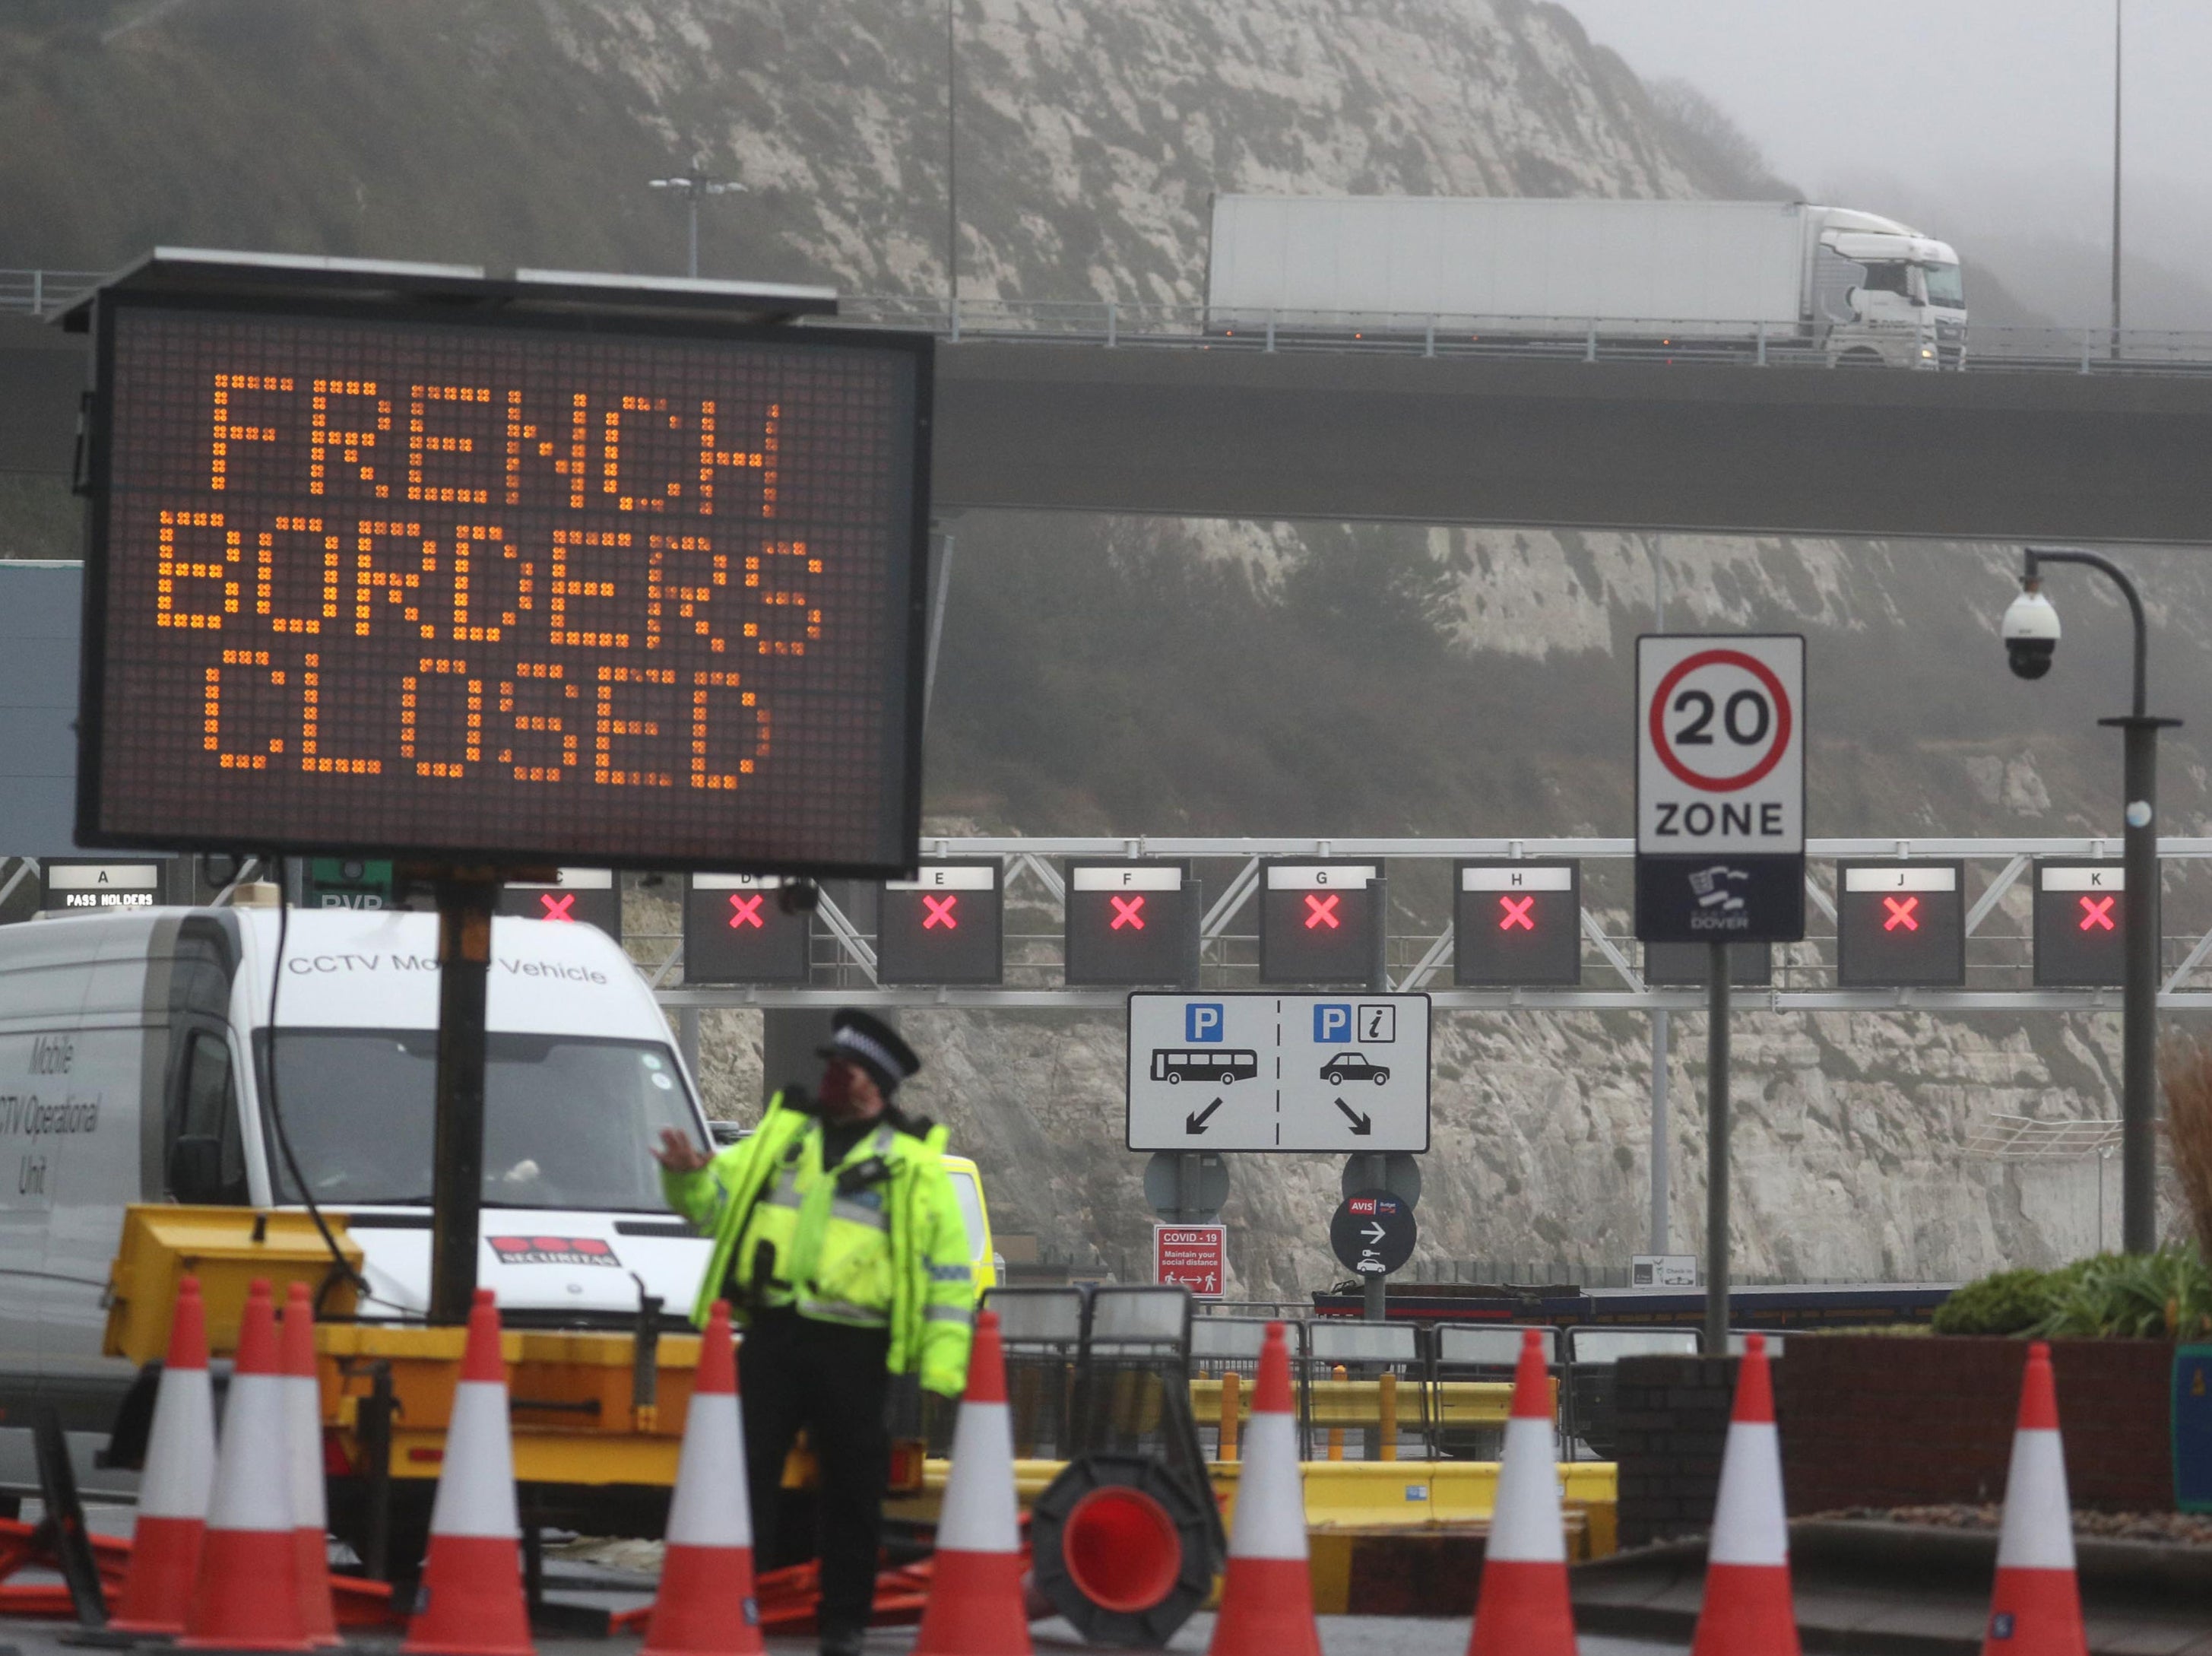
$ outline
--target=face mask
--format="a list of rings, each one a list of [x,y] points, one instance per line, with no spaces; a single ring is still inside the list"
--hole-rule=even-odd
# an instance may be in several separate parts
[[[826,1067],[817,1091],[817,1100],[823,1107],[840,1113],[850,1104],[852,1097],[852,1077],[849,1067],[842,1062],[833,1062]]]

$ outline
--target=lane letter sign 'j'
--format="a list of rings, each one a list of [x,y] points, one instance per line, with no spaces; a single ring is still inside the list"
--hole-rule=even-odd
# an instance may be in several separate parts
[[[1795,635],[1646,636],[1638,638],[1635,737],[1637,798],[1636,931],[1647,942],[1768,942],[1796,941],[1803,935],[1805,694],[1803,637]]]

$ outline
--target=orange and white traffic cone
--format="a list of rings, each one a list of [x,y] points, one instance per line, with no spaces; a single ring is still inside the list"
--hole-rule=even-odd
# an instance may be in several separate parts
[[[1991,1610],[1984,1646],[1984,1656],[2085,1656],[2087,1646],[2077,1585],[2071,1513],[2049,1344],[2036,1341],[2029,1349],[2006,1489]]]
[[[290,1505],[289,1427],[274,1311],[269,1282],[257,1278],[250,1285],[226,1404],[198,1570],[180,1647],[246,1651],[307,1651],[314,1647],[301,1620]]]
[[[1524,1334],[1486,1549],[1468,1656],[1575,1656],[1577,1647],[1569,1595],[1565,1541],[1547,1373],[1541,1338],[1534,1329]]]
[[[987,1309],[977,1315],[965,1390],[957,1420],[951,1465],[937,1534],[930,1593],[914,1647],[915,1656],[1030,1656],[1030,1645],[1013,1467],[1012,1435],[998,1314]]]
[[[499,1316],[492,1290],[479,1288],[474,1298],[432,1513],[429,1541],[418,1602],[401,1650],[409,1656],[533,1656],[521,1574],[519,1519]]]
[[[1297,1440],[1284,1324],[1270,1322],[1263,1337],[1249,1422],[1245,1432],[1225,1575],[1207,1656],[1321,1656],[1309,1568],[1308,1537],[1300,1457]]]
[[[314,1342],[313,1304],[307,1284],[295,1281],[289,1287],[282,1320],[281,1342],[288,1413],[290,1499],[303,1624],[314,1644],[328,1647],[343,1643],[337,1629],[327,1558],[327,1507],[323,1457],[320,1402]]]
[[[1691,1656],[1798,1656],[1800,1644],[1794,1615],[1788,1556],[1787,1527],[1770,1369],[1762,1335],[1747,1336],[1724,1451],[1701,1610]]]
[[[765,1649],[757,1600],[742,1417],[728,1302],[716,1300],[703,1333],[665,1534],[666,1548],[659,1586],[641,1656],[751,1656]]]
[[[203,1304],[197,1277],[188,1275],[180,1280],[164,1366],[160,1379],[140,1489],[131,1560],[117,1616],[107,1625],[118,1632],[174,1636],[185,1629],[202,1549],[216,1460],[216,1439]]]

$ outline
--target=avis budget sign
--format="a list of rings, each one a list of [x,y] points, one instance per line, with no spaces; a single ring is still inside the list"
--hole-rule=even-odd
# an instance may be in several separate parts
[[[1638,639],[1635,733],[1638,796],[1637,935],[1642,941],[1672,942],[1790,941],[1803,935],[1805,700],[1803,637],[1796,635],[1645,636]]]
[[[1196,1298],[1218,1300],[1224,1296],[1226,1274],[1226,1226],[1217,1223],[1186,1225],[1155,1224],[1155,1282],[1161,1286],[1183,1286]]]

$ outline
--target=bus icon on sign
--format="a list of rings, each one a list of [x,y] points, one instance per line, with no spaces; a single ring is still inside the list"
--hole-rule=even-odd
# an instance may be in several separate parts
[[[1152,1055],[1151,1078],[1176,1086],[1187,1080],[1226,1087],[1237,1081],[1255,1079],[1259,1073],[1258,1053],[1255,1051],[1217,1048],[1192,1051],[1155,1049]]]
[[[1186,1040],[1194,1043],[1219,1041],[1224,1032],[1224,1004],[1218,1003],[1190,1003],[1185,1007]]]

